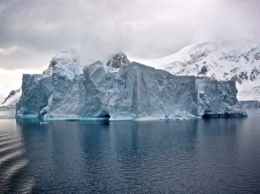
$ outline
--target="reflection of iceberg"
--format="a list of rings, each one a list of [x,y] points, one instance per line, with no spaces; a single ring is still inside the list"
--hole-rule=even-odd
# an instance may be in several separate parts
[[[99,155],[97,148],[101,143],[105,142],[106,135],[105,137],[103,133],[103,139],[99,141],[96,141],[105,130],[101,127],[102,122],[69,122],[65,121],[55,122],[49,122],[43,125],[38,122],[31,122],[31,120],[19,120],[18,124],[23,134],[25,140],[26,138],[26,145],[28,157],[32,160],[28,170],[30,174],[35,176],[36,185],[34,187],[35,193],[48,193],[52,192],[69,193],[82,193],[82,191],[86,190],[85,185],[81,189],[82,182],[88,183],[88,181],[96,175],[94,174],[89,177],[89,172],[96,169],[92,165],[98,165],[98,162],[92,163],[90,159],[95,159]],[[87,149],[93,155],[84,155]],[[91,148],[84,145],[86,143],[94,145]],[[94,132],[97,136],[89,136],[90,132]],[[86,163],[87,160],[91,163],[89,167]],[[92,192],[84,192],[88,194]]]
[[[67,120],[100,119],[120,120],[147,119],[186,119],[204,116],[222,116],[226,117],[239,116],[245,116],[246,114],[238,102],[236,97],[237,91],[234,81],[221,82],[209,80],[199,80],[192,76],[175,76],[167,72],[133,62],[130,64],[125,55],[121,54],[115,55],[106,67],[102,62],[96,62],[87,66],[81,71],[78,60],[71,52],[65,52],[53,58],[47,70],[42,75],[24,75],[23,80],[22,89],[23,93],[17,106],[17,117],[24,118],[40,117],[46,120],[56,120],[63,119]]]
[[[25,155],[25,151],[23,143],[23,139],[19,128],[16,128],[15,123],[11,120],[2,120],[1,125],[2,127],[0,133],[0,187],[2,192],[9,193],[20,193],[24,192],[27,193],[31,191],[33,184],[33,179],[26,176],[26,172],[24,171],[27,167],[28,161]],[[22,178],[18,181],[13,179],[18,175]],[[5,125],[9,127],[5,129]]]

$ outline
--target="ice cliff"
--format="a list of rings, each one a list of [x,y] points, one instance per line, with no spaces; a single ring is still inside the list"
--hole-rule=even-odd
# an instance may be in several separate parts
[[[246,114],[242,107],[239,105],[236,97],[237,91],[234,81],[222,81],[197,79],[193,76],[175,76],[163,70],[157,69],[134,62],[130,63],[125,54],[121,53],[114,55],[106,64],[98,61],[81,69],[77,58],[70,52],[63,52],[52,59],[48,68],[42,75],[23,75],[22,95],[17,105],[16,112],[17,118],[32,117],[39,117],[44,120],[71,119],[99,119],[122,120],[145,119],[186,119],[204,116],[215,117],[245,116]]]

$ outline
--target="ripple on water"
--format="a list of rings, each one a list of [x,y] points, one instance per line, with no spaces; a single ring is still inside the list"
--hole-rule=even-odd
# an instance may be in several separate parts
[[[29,161],[26,157],[23,143],[22,138],[18,131],[6,129],[0,129],[0,193],[29,193],[32,189],[33,181],[33,177],[26,177],[24,171],[28,165]]]

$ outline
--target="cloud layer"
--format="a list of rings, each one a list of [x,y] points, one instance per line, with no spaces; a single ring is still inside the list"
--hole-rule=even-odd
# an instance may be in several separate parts
[[[37,70],[42,69],[48,65],[48,61],[56,54],[62,50],[73,48],[77,50],[83,64],[90,59],[104,58],[118,51],[122,51],[135,58],[142,58],[147,59],[165,56],[176,52],[183,47],[195,43],[207,41],[222,41],[231,44],[239,42],[248,41],[259,42],[260,19],[260,1],[256,0],[185,0],[181,1],[165,0],[133,0],[129,1],[123,0],[36,0],[1,0],[0,5],[0,68],[8,70],[19,69],[33,69]]]

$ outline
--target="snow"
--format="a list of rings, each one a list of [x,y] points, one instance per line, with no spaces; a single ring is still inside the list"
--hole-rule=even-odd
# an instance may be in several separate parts
[[[252,100],[248,101],[240,101],[240,104],[247,109],[259,109],[260,107],[260,101],[257,101]]]
[[[16,104],[19,100],[21,96],[22,92],[21,89],[17,89],[19,90],[12,90],[8,96],[3,102],[0,106],[0,107],[4,108],[13,109],[15,108]]]
[[[206,111],[208,115],[221,114],[239,114],[244,115],[245,113],[236,98],[237,89],[233,81],[222,82],[205,80],[199,80],[192,76],[176,76],[165,71],[134,62],[128,63],[125,57],[112,57],[120,60],[116,63],[117,71],[99,61],[84,67],[83,72],[79,67],[80,65],[74,55],[69,52],[65,52],[53,58],[48,69],[41,75],[24,75],[23,80],[22,89],[23,93],[17,106],[17,116],[21,118],[35,116],[43,118],[43,120],[76,120],[109,119],[112,121],[122,120],[187,119],[193,119],[203,116]],[[213,99],[214,92],[218,94]]]
[[[0,95],[0,103],[2,104],[5,99],[3,95]]]
[[[78,75],[82,73],[82,71],[79,64],[79,61],[75,54],[75,51],[71,50],[66,50],[68,51],[64,51],[59,54],[52,59],[48,68],[48,69],[43,72],[43,74],[49,76],[53,74],[54,73],[59,74],[65,76],[70,79],[73,79],[75,75]]]

